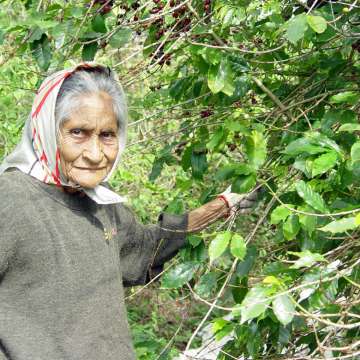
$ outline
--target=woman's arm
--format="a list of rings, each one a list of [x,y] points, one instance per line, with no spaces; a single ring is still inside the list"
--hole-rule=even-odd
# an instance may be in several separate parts
[[[123,278],[123,282],[125,286],[131,286],[144,284],[162,270],[163,264],[174,256],[177,252],[185,243],[188,224],[188,214],[182,215],[160,214],[157,225],[149,225],[145,226],[138,222],[132,212],[126,206],[120,205],[117,208],[117,218],[118,238],[120,250],[120,262]]]
[[[219,219],[228,217],[231,213],[236,212],[243,214],[250,212],[254,205],[257,199],[257,189],[247,194],[240,195],[240,194],[230,192],[230,187],[228,189],[217,197],[217,198],[194,210],[190,211],[188,222],[188,232],[196,232],[202,230],[212,223]]]
[[[196,209],[184,215],[160,214],[157,225],[144,226],[136,221],[135,217],[130,210],[123,206],[118,206],[118,226],[120,229],[119,234],[123,234],[119,237],[119,241],[121,248],[120,253],[124,284],[128,286],[143,284],[161,272],[164,263],[169,260],[185,245],[186,239],[186,234],[201,231],[215,221],[228,215],[230,211],[229,204],[232,206],[240,207],[242,213],[247,212],[253,205],[255,200],[255,196],[247,197],[236,194],[232,194],[234,198],[225,198],[219,197]]]
[[[188,217],[188,223],[187,232],[191,233],[200,231],[204,229],[211,224],[217,220],[225,217],[228,215],[229,209],[225,202],[222,200],[217,198],[217,199],[211,201],[200,207],[189,212]]]

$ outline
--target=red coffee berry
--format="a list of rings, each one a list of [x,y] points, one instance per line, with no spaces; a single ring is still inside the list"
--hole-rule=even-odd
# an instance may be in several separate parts
[[[151,14],[155,14],[159,12],[161,9],[159,8],[154,8],[150,10],[150,12]]]
[[[200,116],[203,118],[210,117],[208,116],[212,115],[212,111],[208,110],[203,110],[200,112]]]

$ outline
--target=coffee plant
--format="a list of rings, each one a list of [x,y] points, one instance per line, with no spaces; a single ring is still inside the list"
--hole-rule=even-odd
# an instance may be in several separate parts
[[[250,215],[235,214],[200,234],[188,236],[188,244],[168,267],[158,285],[181,299],[185,297],[205,308],[200,320],[194,325],[183,347],[190,350],[204,325],[212,323],[213,339],[229,338],[221,350],[217,359],[339,359],[360,359],[360,231],[360,148],[359,99],[360,3],[356,1],[288,0],[185,0],[119,1],[1,0],[0,5],[0,106],[3,116],[0,125],[0,156],[6,155],[16,144],[36,87],[47,74],[81,60],[105,63],[115,70],[128,95],[130,118],[128,150],[112,183],[120,192],[128,190],[133,196],[132,204],[143,220],[150,221],[166,203],[167,211],[179,213],[210,200],[231,184],[234,192],[245,193],[256,187],[260,189],[259,203]],[[174,339],[169,342],[154,358],[171,358],[171,343]],[[136,296],[141,297],[142,289],[135,289]],[[145,351],[144,359],[155,355]]]

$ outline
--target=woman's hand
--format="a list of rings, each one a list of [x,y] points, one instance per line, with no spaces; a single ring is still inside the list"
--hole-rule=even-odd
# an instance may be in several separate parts
[[[253,190],[252,192],[245,194],[231,193],[231,187],[229,187],[215,199],[196,209],[189,212],[188,221],[188,232],[196,232],[202,230],[220,218],[225,218],[237,212],[242,214],[249,213],[254,206],[256,202],[258,190]]]
[[[229,215],[237,212],[241,214],[246,214],[250,212],[254,206],[257,200],[259,190],[256,188],[252,191],[248,193],[244,194],[239,194],[231,192],[231,185],[225,191],[218,196],[219,199],[222,199],[227,206],[229,210]]]

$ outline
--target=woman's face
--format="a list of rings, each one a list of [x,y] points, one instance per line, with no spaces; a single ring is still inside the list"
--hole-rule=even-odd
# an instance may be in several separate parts
[[[90,93],[82,95],[80,99],[80,104],[78,108],[71,112],[69,119],[64,122],[60,128],[60,133],[58,141],[62,173],[68,181],[86,188],[93,188],[99,184],[107,175],[110,171],[116,159],[119,148],[118,143],[118,127],[111,97],[105,92],[98,93]]]

